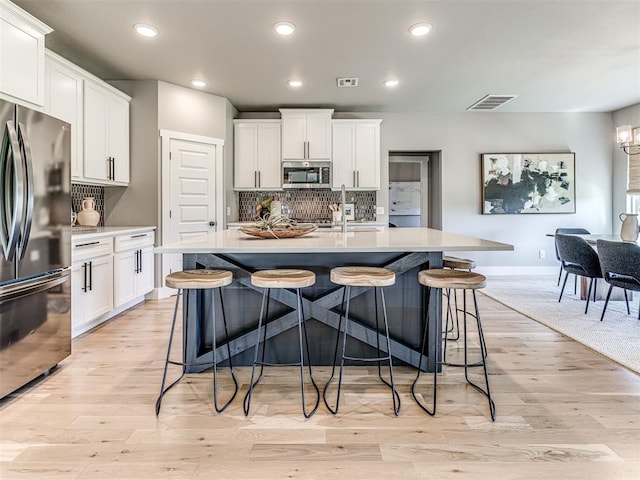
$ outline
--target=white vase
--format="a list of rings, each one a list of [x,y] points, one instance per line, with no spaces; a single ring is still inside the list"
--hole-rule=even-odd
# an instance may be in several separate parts
[[[635,242],[638,239],[639,231],[638,214],[620,213],[619,218],[622,222],[620,236],[623,241]]]
[[[86,226],[97,226],[99,222],[100,218],[100,213],[95,210],[95,201],[93,197],[85,197],[82,201],[82,210],[78,212],[77,217],[77,221],[79,225]]]

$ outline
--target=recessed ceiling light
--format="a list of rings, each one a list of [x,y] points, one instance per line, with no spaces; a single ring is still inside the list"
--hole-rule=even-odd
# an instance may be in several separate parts
[[[201,80],[192,80],[191,82],[192,86],[196,87],[201,88],[206,86],[206,82]]]
[[[157,28],[151,25],[139,23],[134,25],[134,28],[138,34],[139,34],[146,37],[153,37],[157,36],[159,32]]]
[[[384,80],[384,85],[388,87],[394,87],[398,85],[399,84],[399,80],[395,79],[390,79],[385,81]]]
[[[300,80],[289,80],[288,83],[289,86],[294,87],[298,87],[302,86],[303,82]]]
[[[419,23],[412,25],[409,29],[410,33],[415,36],[424,36],[428,34],[432,29],[433,28],[431,24],[429,23]]]
[[[290,35],[294,33],[296,29],[296,27],[293,23],[287,22],[281,21],[283,22],[278,22],[274,24],[274,29],[277,33],[281,35],[286,36]]]

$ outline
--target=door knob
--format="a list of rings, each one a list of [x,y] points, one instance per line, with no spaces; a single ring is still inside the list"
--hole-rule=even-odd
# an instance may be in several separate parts
[[[214,221],[210,221],[209,224],[209,226],[214,227],[216,224],[216,222]]]

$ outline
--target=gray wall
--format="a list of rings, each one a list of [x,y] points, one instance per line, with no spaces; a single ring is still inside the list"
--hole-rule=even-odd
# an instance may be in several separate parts
[[[382,118],[381,131],[382,185],[388,181],[388,151],[442,151],[442,185],[443,230],[486,238],[515,245],[515,252],[468,252],[482,267],[550,267],[556,265],[552,238],[544,236],[561,226],[582,226],[594,232],[610,232],[612,227],[612,115],[608,113],[531,113],[466,112],[457,114],[435,113],[372,113],[359,115],[335,113],[333,118]],[[576,214],[519,215],[481,215],[481,187],[480,154],[492,152],[538,152],[571,151],[576,153]],[[378,193],[378,204],[388,209],[388,191],[384,189]],[[540,249],[545,249],[546,259],[538,259]]]
[[[130,106],[130,183],[128,188],[118,187],[105,187],[105,225],[110,226],[149,225],[156,226],[156,245],[159,245],[162,234],[162,215],[161,206],[162,190],[161,165],[162,159],[160,130],[168,130],[188,134],[217,138],[225,140],[225,144],[232,143],[232,118],[238,113],[226,98],[154,80],[112,82],[115,86],[133,97]],[[224,163],[224,176],[232,175],[233,152],[232,148],[225,150]],[[161,270],[158,256],[156,260],[156,286],[162,286]]]
[[[552,239],[544,235],[561,226],[582,226],[594,232],[610,232],[615,229],[612,215],[624,211],[624,199],[626,158],[615,145],[613,134],[616,125],[624,123],[639,124],[640,106],[636,105],[615,113],[537,113],[533,114],[485,112],[451,114],[437,113],[379,113],[355,114],[336,112],[333,118],[382,118],[381,133],[381,178],[383,186],[388,180],[388,151],[441,151],[443,185],[443,230],[515,244],[516,252],[468,253],[483,267],[546,267],[550,270],[556,266]],[[234,219],[237,214],[236,195],[233,191],[233,140],[231,119],[235,117],[252,118],[278,117],[277,113],[238,113],[227,99],[162,82],[125,82],[138,85],[124,90],[135,97],[132,106],[132,181],[130,191],[144,185],[133,197],[120,193],[109,195],[110,206],[114,209],[107,216],[107,225],[124,225],[150,223],[154,202],[158,205],[160,196],[158,128],[225,139],[224,175],[227,187],[225,197]],[[577,210],[575,214],[490,216],[481,214],[480,154],[490,152],[530,152],[571,151],[576,153],[576,180]],[[153,129],[149,126],[155,114],[149,84],[157,83],[157,123]],[[388,191],[384,189],[378,193],[378,205],[388,210]],[[145,204],[140,213],[133,213],[130,205],[137,205],[140,200]],[[156,174],[158,183],[148,185],[145,180]],[[156,200],[151,201],[146,196],[154,187]],[[546,259],[538,259],[540,249],[546,250]],[[386,214],[377,220],[387,222]],[[135,170],[146,174],[141,179]],[[142,165],[133,166],[143,158]]]
[[[158,225],[159,206],[158,181],[160,174],[158,132],[158,81],[148,81],[135,81],[117,82],[115,86],[132,96],[130,104],[130,188],[118,187],[105,187],[105,226],[117,226]]]

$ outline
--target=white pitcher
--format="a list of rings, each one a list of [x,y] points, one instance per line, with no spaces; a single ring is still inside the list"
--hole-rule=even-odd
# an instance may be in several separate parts
[[[622,213],[619,216],[619,218],[622,222],[620,236],[623,241],[635,242],[638,239],[639,231],[638,214]]]
[[[85,197],[82,201],[82,209],[77,214],[77,221],[80,225],[87,226],[97,226],[99,222],[100,218],[100,213],[95,210],[95,201],[93,197]]]

